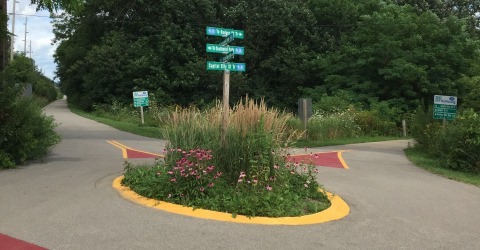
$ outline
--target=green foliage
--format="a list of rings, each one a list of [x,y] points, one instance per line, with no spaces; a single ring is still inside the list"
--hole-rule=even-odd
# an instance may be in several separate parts
[[[479,174],[480,172],[480,158],[478,153],[480,149],[480,131],[478,127],[480,120],[479,115],[472,110],[466,110],[460,113],[454,121],[448,122],[444,127],[440,121],[433,121],[431,108],[426,114],[419,108],[415,118],[415,126],[413,132],[413,136],[417,143],[417,146],[441,160],[445,166],[454,170]]]
[[[435,154],[446,163],[447,167],[456,170],[478,174],[480,174],[480,126],[480,116],[471,110],[466,110],[453,121],[452,124],[448,124],[445,129],[435,137]]]
[[[22,164],[31,159],[37,159],[45,155],[49,147],[59,142],[60,138],[53,130],[55,126],[52,117],[48,117],[44,115],[41,106],[32,98],[22,98],[18,97],[19,91],[7,85],[0,94],[0,130],[0,149],[1,147],[0,155],[1,167],[12,167],[12,163],[17,164]]]
[[[171,148],[179,148],[190,149],[198,147],[211,149],[215,156],[214,165],[224,172],[227,179],[234,180],[238,175],[242,171],[258,176],[262,175],[276,163],[280,158],[271,152],[279,152],[280,148],[286,144],[292,135],[287,133],[286,121],[291,118],[289,114],[280,112],[274,109],[268,109],[263,101],[257,103],[247,98],[235,106],[229,116],[229,127],[226,134],[225,144],[221,145],[221,109],[220,105],[202,112],[195,108],[183,109],[177,109],[170,117],[161,121],[164,138],[168,140]]]
[[[33,89],[33,94],[40,98],[45,98],[49,103],[57,99],[59,93],[54,84],[52,80],[43,75],[39,71],[34,65],[33,60],[21,54],[16,53],[13,59],[2,74],[3,79],[7,82],[11,84],[19,85],[19,88],[23,88],[27,84],[31,84]]]
[[[316,168],[309,166],[302,166],[294,164],[274,165],[271,172],[266,179],[256,176],[248,175],[241,171],[234,181],[228,181],[222,172],[217,171],[215,165],[210,165],[214,157],[209,150],[197,149],[185,151],[181,149],[173,149],[168,152],[166,162],[159,162],[152,167],[144,166],[134,166],[126,162],[125,177],[122,183],[141,195],[173,203],[230,213],[234,216],[238,214],[249,216],[266,216],[270,217],[299,216],[318,212],[329,207],[330,203],[325,193],[320,191],[320,186],[315,180]],[[169,155],[181,156],[179,161],[172,161]],[[298,167],[300,172],[296,172]]]
[[[318,112],[317,112],[309,119],[307,127],[307,135],[309,139],[314,140],[329,140],[334,139],[354,137],[358,136],[361,132],[361,128],[355,122],[356,117],[356,113],[352,111],[346,110],[348,111],[342,111],[337,113],[327,114],[324,115]]]
[[[459,95],[460,100],[477,100],[479,93],[465,91],[468,81],[461,80],[478,76],[478,70],[479,36],[474,24],[479,4],[475,1],[391,1],[315,0],[303,1],[285,0],[221,1],[201,0],[194,3],[171,1],[100,1],[86,1],[82,12],[63,16],[55,21],[55,41],[60,43],[54,57],[58,65],[57,72],[62,89],[69,97],[69,101],[86,110],[92,110],[95,105],[110,104],[115,101],[125,105],[131,102],[131,91],[147,90],[154,95],[159,106],[177,105],[202,107],[215,101],[222,93],[221,74],[205,70],[205,60],[218,60],[219,55],[205,53],[205,43],[219,43],[222,38],[205,36],[205,26],[214,26],[245,30],[245,40],[236,40],[232,45],[245,46],[245,55],[234,60],[247,63],[247,71],[243,74],[231,74],[231,102],[235,103],[247,94],[256,99],[264,98],[269,105],[295,111],[296,100],[306,94],[315,99],[315,109],[333,113],[336,106],[341,109],[353,105],[359,110],[370,109],[371,100],[388,103],[408,113],[420,106],[420,100],[430,100],[433,94]],[[367,121],[377,114],[365,114]],[[383,130],[388,130],[389,124],[380,124]]]

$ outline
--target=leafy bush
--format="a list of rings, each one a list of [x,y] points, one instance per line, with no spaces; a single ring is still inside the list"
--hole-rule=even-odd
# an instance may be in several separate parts
[[[185,205],[251,216],[293,216],[316,212],[325,209],[330,204],[325,194],[319,191],[320,186],[315,179],[316,170],[314,167],[285,163],[282,146],[288,145],[289,140],[295,135],[287,133],[287,122],[292,115],[272,109],[268,109],[263,101],[258,103],[247,98],[235,105],[229,112],[229,123],[225,143],[221,142],[221,115],[222,109],[219,103],[210,109],[203,111],[193,108],[182,109],[178,108],[168,117],[161,116],[162,128],[165,138],[169,140],[166,159],[152,167],[127,165],[123,183],[141,195]]]
[[[307,131],[308,138],[314,140],[323,140],[343,138],[354,137],[358,136],[361,131],[360,127],[355,123],[355,118],[356,114],[350,110],[341,112],[328,114],[323,114],[320,112],[316,111],[313,116],[309,120],[307,126],[308,130]]]
[[[414,138],[417,143],[416,147],[419,147],[435,157],[441,159],[445,166],[454,170],[473,173],[480,173],[480,156],[478,152],[480,152],[480,129],[478,125],[480,124],[480,116],[471,109],[460,113],[455,120],[448,122],[444,128],[441,121],[433,119],[432,109],[430,108],[428,112],[424,112],[422,108],[419,108],[416,113],[413,134]]]
[[[435,154],[446,162],[446,166],[452,169],[467,172],[476,173],[480,174],[480,116],[472,110],[466,110],[453,121],[446,126],[445,130],[437,134],[435,138]]]
[[[178,108],[167,118],[162,120],[163,127],[162,131],[164,136],[170,143],[170,148],[177,148],[192,149],[198,147],[211,149],[215,156],[214,164],[220,168],[230,180],[234,181],[241,171],[265,171],[258,169],[267,166],[273,166],[277,161],[281,160],[277,154],[272,154],[272,152],[278,153],[283,145],[284,147],[296,133],[288,134],[286,122],[291,118],[290,114],[280,112],[274,109],[268,109],[262,100],[259,104],[247,98],[235,105],[229,115],[229,126],[226,135],[225,145],[221,145],[221,118],[222,108],[219,103],[215,107],[201,112],[195,108],[182,109]]]
[[[53,118],[45,116],[40,105],[32,98],[20,98],[18,92],[14,88],[6,87],[0,94],[0,124],[2,124],[0,128],[0,147],[3,151],[0,155],[2,164],[1,167],[12,167],[12,162],[16,164],[22,164],[31,159],[37,159],[46,154],[49,147],[59,142],[60,138],[53,130],[55,126]]]
[[[215,166],[211,165],[213,157],[210,150],[198,149],[190,150],[172,149],[167,152],[167,160],[163,162],[158,162],[154,167],[140,166],[135,167],[127,163],[123,183],[139,194],[148,197],[184,205],[231,213],[234,215],[239,214],[250,216],[267,216],[271,217],[296,216],[313,213],[326,209],[330,204],[325,194],[319,191],[320,186],[315,180],[317,169],[311,166],[295,164],[273,165],[273,172],[267,173],[266,178],[251,175],[241,172],[234,182],[229,182],[221,172],[217,170]],[[172,163],[172,159],[181,157],[180,161]]]

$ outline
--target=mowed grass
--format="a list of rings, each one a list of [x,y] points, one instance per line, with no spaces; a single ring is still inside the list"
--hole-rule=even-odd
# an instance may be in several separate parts
[[[69,105],[69,109],[74,113],[78,115],[107,125],[117,129],[123,131],[143,136],[152,138],[163,139],[159,128],[157,127],[142,126],[141,124],[134,123],[123,121],[119,121],[101,117],[96,116],[90,113],[84,111],[72,105]]]
[[[480,188],[480,174],[475,174],[462,172],[451,170],[442,166],[443,163],[439,160],[431,156],[418,148],[406,148],[405,151],[407,158],[417,166],[426,170],[430,172],[447,178],[465,183],[472,184]]]
[[[360,137],[348,138],[344,138],[324,140],[316,140],[300,139],[292,146],[300,148],[307,147],[312,148],[315,147],[332,146],[339,145],[343,145],[359,143],[374,142],[387,141],[394,140],[411,139],[406,137],[378,136],[358,136]]]

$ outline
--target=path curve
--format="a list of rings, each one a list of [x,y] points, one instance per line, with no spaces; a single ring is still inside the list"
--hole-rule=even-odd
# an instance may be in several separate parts
[[[68,111],[64,100],[59,100],[46,107],[46,113],[53,116],[61,124],[58,130],[62,135],[62,141],[43,162],[37,162],[18,169],[0,171],[0,233],[51,249],[401,249],[477,249],[480,244],[480,217],[477,212],[480,205],[480,188],[446,179],[429,173],[414,166],[405,158],[403,151],[408,141],[397,141],[359,144],[313,149],[319,151],[351,150],[342,156],[351,169],[319,168],[318,180],[328,190],[340,195],[350,206],[350,214],[342,220],[319,224],[293,227],[239,224],[199,219],[156,210],[141,206],[124,199],[110,186],[114,179],[123,172],[123,160],[119,155],[119,150],[105,141],[112,140],[149,152],[162,152],[164,141],[129,134],[75,115]],[[150,159],[132,159],[131,162],[153,161]]]

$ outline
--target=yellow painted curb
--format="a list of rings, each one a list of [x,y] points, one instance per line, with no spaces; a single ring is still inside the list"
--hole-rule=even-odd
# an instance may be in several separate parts
[[[331,206],[327,209],[318,213],[296,217],[281,217],[277,218],[261,217],[256,217],[248,218],[247,216],[237,215],[234,219],[231,214],[227,213],[213,211],[202,209],[197,209],[193,210],[193,208],[148,198],[139,195],[127,187],[121,185],[124,176],[120,176],[115,179],[112,185],[123,197],[131,201],[144,206],[150,207],[164,211],[198,218],[229,222],[252,224],[279,225],[300,225],[317,224],[341,219],[349,214],[350,209],[346,202],[340,197],[327,192],[328,197],[331,202]]]

